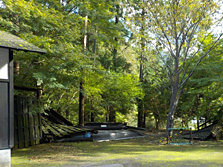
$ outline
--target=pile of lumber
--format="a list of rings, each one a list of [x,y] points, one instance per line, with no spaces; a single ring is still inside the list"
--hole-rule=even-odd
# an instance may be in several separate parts
[[[79,127],[73,126],[73,124],[60,115],[54,111],[53,110],[49,110],[42,114],[42,126],[43,138],[42,142],[62,141],[75,141],[88,140],[92,140],[92,133],[96,133],[96,131],[95,130],[87,129],[89,128]]]

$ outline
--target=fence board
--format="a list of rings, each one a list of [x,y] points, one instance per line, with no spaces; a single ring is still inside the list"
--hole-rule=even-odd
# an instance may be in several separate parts
[[[16,106],[14,109],[14,132],[15,130],[14,137],[14,144],[15,146],[13,147],[18,148],[18,140],[19,142],[18,137],[18,111]],[[15,98],[14,101],[14,105],[17,106],[17,98]]]
[[[17,106],[18,110],[18,148],[23,148],[24,146],[24,142],[23,144],[24,139],[23,130],[24,132],[23,119],[23,114],[22,116],[23,107],[21,99],[21,97],[18,97],[17,105],[19,106]]]
[[[23,111],[22,115],[23,113],[24,128],[24,146],[27,147],[29,146],[29,130],[28,125],[29,127],[28,121],[28,117],[27,119],[28,113],[27,99],[25,97],[22,102],[23,106]]]
[[[14,104],[15,124],[15,148],[22,148],[38,144],[40,144],[41,138],[42,140],[41,114],[34,111],[33,110],[33,106],[36,105],[38,109],[39,104],[40,105],[38,101],[35,99],[24,97],[15,96],[14,100],[15,100]]]
[[[30,128],[29,134],[30,132],[30,145],[35,145],[34,131],[34,124],[33,115],[31,114],[29,114],[29,118]]]

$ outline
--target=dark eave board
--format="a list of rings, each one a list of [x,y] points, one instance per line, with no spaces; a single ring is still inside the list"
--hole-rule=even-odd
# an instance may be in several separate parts
[[[35,46],[16,36],[11,34],[4,31],[0,31],[0,47],[7,48],[15,50],[19,50],[33,52],[41,53],[45,53],[47,52]]]

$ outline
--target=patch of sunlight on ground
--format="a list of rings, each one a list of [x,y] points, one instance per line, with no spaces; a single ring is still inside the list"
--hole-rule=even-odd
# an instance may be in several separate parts
[[[78,165],[85,165],[91,163],[105,164],[110,163],[119,163],[124,165],[122,166],[135,166],[139,167],[150,166],[154,167],[163,166],[182,166],[186,164],[194,166],[203,167],[207,164],[210,166],[214,164],[214,166],[223,166],[223,142],[221,141],[217,142],[213,141],[207,142],[201,142],[198,144],[193,145],[179,146],[161,145],[155,144],[149,137],[142,139],[137,139],[121,141],[104,142],[98,143],[92,142],[70,143],[51,143],[39,145],[31,147],[24,149],[12,150],[12,167],[41,167],[60,166],[66,164],[72,164],[72,167]]]

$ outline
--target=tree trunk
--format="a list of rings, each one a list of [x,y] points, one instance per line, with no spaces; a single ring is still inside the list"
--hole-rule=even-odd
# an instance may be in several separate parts
[[[143,117],[144,113],[143,100],[142,99],[138,99],[137,104],[138,102],[138,127],[143,127]],[[140,81],[142,84],[143,82],[143,64],[142,63],[143,55],[141,55],[140,71],[140,77],[139,75]]]
[[[92,110],[91,113],[91,122],[95,122],[94,112]]]
[[[91,120],[89,121],[94,122],[95,120],[94,114],[95,116],[94,112],[93,101],[91,101],[91,113],[90,118]]]
[[[144,112],[143,121],[143,126],[141,127],[145,128],[146,126],[146,116],[147,116],[146,112]]]
[[[155,129],[158,130],[159,126],[158,125],[159,121],[158,123],[158,118],[155,118]]]
[[[81,80],[80,85],[79,100],[79,126],[84,126],[84,95],[83,90],[84,92],[83,83]]]
[[[107,107],[107,111],[105,115],[106,116],[106,120],[104,121],[108,122],[109,112],[109,107]]]
[[[117,48],[118,44],[118,39],[116,35],[115,38],[114,37],[116,45],[114,46],[113,53],[113,66],[115,67],[113,67],[116,72],[116,67],[118,67],[118,63],[120,62],[117,62],[117,58],[118,52]],[[116,5],[116,10],[117,14],[115,16],[115,24],[117,25],[119,22],[119,5]]]
[[[176,111],[178,103],[178,99],[180,95],[178,93],[178,88],[176,88],[178,87],[174,88],[172,92],[170,106],[168,115],[167,120],[167,124],[166,129],[168,132],[168,128],[173,128],[174,119],[174,115]]]
[[[144,55],[145,45],[145,41],[144,34],[145,36],[144,27],[144,23],[145,11],[144,7],[143,7],[141,15],[142,19],[141,34],[142,35],[141,42],[142,40],[141,45],[141,49],[140,64],[140,70],[139,79],[142,84],[143,82],[143,69]],[[142,99],[138,99],[138,127],[143,127],[144,121],[143,122],[144,110],[143,101]],[[143,4],[144,4],[144,0],[143,0]]]
[[[84,83],[83,78],[80,82],[80,87],[79,85],[80,90],[79,95],[79,126],[84,126]],[[86,53],[87,45],[87,32],[88,20],[88,16],[86,16],[85,19],[85,32],[83,40],[83,48]],[[82,72],[83,74],[83,70],[82,68]]]
[[[171,99],[170,104],[169,111],[167,119],[166,131],[168,132],[168,128],[173,128],[174,119],[174,115],[176,111],[178,103],[179,98],[181,94],[182,90],[180,90],[179,85],[179,70],[178,72],[179,65],[179,61],[176,57],[174,67],[174,73],[175,73],[174,77],[172,81],[171,90]]]
[[[141,103],[143,103],[141,99],[138,99],[138,127],[143,127],[143,112],[144,108],[143,110],[143,104]]]
[[[199,125],[200,127],[199,120],[200,118],[197,117],[197,130],[199,130]]]
[[[116,114],[115,110],[113,110],[110,106],[109,118],[109,122],[116,122]]]

